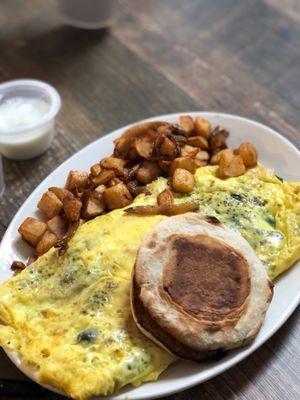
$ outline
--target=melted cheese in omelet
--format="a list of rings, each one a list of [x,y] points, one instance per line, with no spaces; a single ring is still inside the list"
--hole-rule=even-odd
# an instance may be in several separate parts
[[[0,286],[0,343],[3,347],[18,351],[23,361],[36,371],[39,382],[55,386],[77,399],[85,399],[91,396],[108,394],[129,383],[137,386],[142,382],[154,379],[175,359],[139,333],[132,319],[129,302],[130,276],[137,250],[146,234],[165,216],[143,217],[124,215],[122,210],[117,210],[82,225],[71,240],[66,255],[59,257],[56,250],[52,249],[21,273]],[[281,182],[271,171],[259,166],[248,171],[241,177],[221,180],[216,177],[216,166],[197,169],[195,188],[190,195],[176,195],[176,203],[192,200],[199,203],[199,212],[216,216],[226,225],[239,232],[247,239],[265,265],[270,276],[274,278],[300,258],[300,185]],[[134,201],[138,204],[155,204],[157,194],[167,186],[166,180],[161,178],[150,185],[152,196],[141,196]]]

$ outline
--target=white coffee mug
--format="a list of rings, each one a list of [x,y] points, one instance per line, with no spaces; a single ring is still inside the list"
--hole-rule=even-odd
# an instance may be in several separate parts
[[[112,25],[116,19],[119,0],[57,0],[58,8],[60,14],[66,24],[76,27],[86,29],[97,29],[106,28]]]

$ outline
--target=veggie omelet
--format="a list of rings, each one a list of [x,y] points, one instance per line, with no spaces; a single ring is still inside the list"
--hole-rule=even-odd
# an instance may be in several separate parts
[[[121,210],[116,210],[81,225],[69,243],[68,251],[60,257],[53,248],[16,276],[0,286],[0,345],[7,349],[17,351],[25,364],[35,371],[39,382],[56,387],[75,399],[86,399],[95,395],[107,395],[130,383],[136,385],[155,379],[175,358],[142,335],[134,323],[130,309],[130,284],[131,272],[139,246],[148,233],[165,216],[150,216],[146,217],[127,215]],[[283,182],[269,170],[259,166],[239,177],[221,180],[216,177],[216,167],[206,167],[198,169],[195,176],[197,184],[190,195],[177,195],[175,202],[197,201],[200,207],[198,212],[216,216],[226,225],[242,234],[248,241],[267,269],[269,276],[273,279],[293,264],[300,256],[300,184]],[[154,204],[158,193],[168,186],[166,179],[160,178],[148,186],[152,193],[149,197],[142,195],[135,199],[134,204]]]

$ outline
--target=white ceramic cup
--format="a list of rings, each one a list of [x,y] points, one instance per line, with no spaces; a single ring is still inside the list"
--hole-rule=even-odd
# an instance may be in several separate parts
[[[98,29],[110,27],[116,19],[117,13],[117,8],[118,0],[57,0],[58,8],[60,14],[66,24],[76,27],[86,29]]]

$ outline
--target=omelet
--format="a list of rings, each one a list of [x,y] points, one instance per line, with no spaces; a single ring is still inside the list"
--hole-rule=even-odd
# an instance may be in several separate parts
[[[196,188],[190,197],[199,203],[199,212],[215,216],[221,220],[228,227],[238,232],[249,242],[264,265],[270,278],[273,280],[297,261],[300,257],[300,183],[288,183],[275,175],[273,170],[259,166],[249,169],[243,176],[222,180],[217,177],[217,167],[213,166],[198,169],[196,175]]]
[[[156,380],[174,359],[172,355],[157,346],[140,332],[133,320],[130,309],[130,289],[131,273],[139,246],[154,226],[167,216],[142,216],[128,215],[122,210],[116,210],[81,225],[69,243],[68,251],[61,257],[53,248],[23,271],[0,286],[0,345],[6,349],[17,351],[23,363],[34,371],[40,383],[52,385],[75,399],[83,400],[96,395],[108,395],[128,384],[136,386],[146,381]],[[196,185],[190,195],[176,195],[175,203],[194,201],[199,202],[199,213],[215,216],[230,228],[239,233],[249,242],[264,265],[269,275],[273,279],[293,264],[300,256],[300,184],[282,182],[271,170],[258,166],[249,170],[242,177],[219,180],[216,173],[217,167],[209,166],[198,169],[195,175]],[[136,197],[134,204],[156,204],[157,194],[167,187],[167,179],[160,178],[148,186],[152,195]]]

